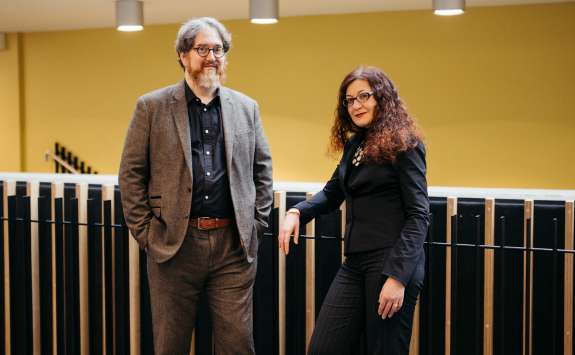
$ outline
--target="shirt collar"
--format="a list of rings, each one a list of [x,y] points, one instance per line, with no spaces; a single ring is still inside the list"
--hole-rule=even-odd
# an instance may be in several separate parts
[[[186,81],[184,79],[185,93],[186,101],[188,104],[195,103],[202,104],[201,100],[195,95],[191,89]],[[214,98],[208,105],[208,106],[219,101],[215,99],[219,99],[219,95],[220,91],[218,87],[215,93]]]

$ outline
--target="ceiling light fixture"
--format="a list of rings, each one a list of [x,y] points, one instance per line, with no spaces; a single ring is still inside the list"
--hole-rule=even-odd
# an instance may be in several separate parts
[[[465,0],[433,0],[433,7],[435,15],[444,16],[449,16],[460,15],[464,13],[465,4]]]
[[[251,23],[258,24],[274,24],[278,22],[279,15],[279,6],[278,4],[279,0],[250,0],[250,19]]]
[[[118,31],[130,32],[139,31],[143,30],[143,2],[138,0],[117,0],[116,3],[116,25]]]

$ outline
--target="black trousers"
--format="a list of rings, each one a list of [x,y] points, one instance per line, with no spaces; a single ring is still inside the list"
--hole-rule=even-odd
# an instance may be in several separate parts
[[[412,327],[413,316],[418,295],[422,286],[424,277],[424,257],[422,257],[405,291],[403,306],[393,317],[384,320],[377,314],[379,295],[386,277],[381,274],[387,250],[378,250],[350,255],[345,260],[332,283],[321,308],[310,343],[308,354],[313,355],[327,354],[332,355],[357,354],[361,340],[363,339],[369,355],[381,354],[390,355],[408,354]]]

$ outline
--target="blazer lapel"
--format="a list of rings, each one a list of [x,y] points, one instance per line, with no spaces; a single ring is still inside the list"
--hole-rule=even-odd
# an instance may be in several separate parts
[[[232,170],[232,158],[234,142],[234,127],[235,127],[233,118],[234,116],[234,107],[233,102],[229,93],[225,87],[220,87],[219,91],[221,107],[222,111],[222,122],[224,137],[224,144],[225,146],[227,169],[229,175]]]
[[[193,179],[192,166],[191,141],[190,134],[189,117],[188,115],[187,104],[185,96],[184,81],[181,81],[179,85],[176,86],[173,92],[171,110],[173,119],[174,119],[180,141],[184,154],[184,156],[190,172],[190,175]]]
[[[339,170],[339,176],[342,187],[341,185],[343,191],[347,191],[347,180],[350,170],[352,158],[357,148],[361,142],[363,138],[363,134],[357,132],[351,139],[349,147],[342,157]]]

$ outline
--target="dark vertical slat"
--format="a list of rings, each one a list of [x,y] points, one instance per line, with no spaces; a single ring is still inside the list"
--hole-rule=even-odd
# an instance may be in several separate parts
[[[149,286],[147,275],[147,255],[145,251],[140,249],[140,355],[153,355],[154,353],[153,333],[151,313]]]
[[[498,355],[517,354],[522,354],[523,339],[522,332],[523,278],[523,250],[498,250],[502,257],[496,258],[494,275],[496,288],[496,292],[499,296],[494,299],[494,309],[503,309],[503,313],[498,311],[494,315],[494,349],[498,349]],[[517,247],[523,247],[524,229],[524,200],[506,200],[496,199],[495,204],[495,217],[504,221],[500,227],[495,230],[495,244]]]
[[[254,343],[257,354],[264,354],[275,355],[278,351],[278,315],[277,308],[278,300],[277,296],[278,288],[277,276],[278,270],[278,251],[276,238],[264,236],[260,241],[258,254],[256,279],[254,286],[253,304],[254,314]],[[276,207],[272,212],[272,214],[267,232],[272,233],[276,225],[278,209]]]
[[[54,155],[57,157],[59,157],[60,151],[60,146],[58,142],[56,142],[54,148]],[[60,171],[59,167],[59,163],[58,163],[55,158],[54,161],[55,173],[59,173]]]
[[[557,265],[558,264],[557,260],[558,230],[558,219],[553,217],[553,233],[552,238],[553,242],[552,249],[553,247],[551,274],[552,281],[551,292],[552,293],[551,297],[552,301],[551,304],[552,308],[551,315],[551,354],[557,354],[557,319],[557,292],[559,272]]]
[[[209,311],[208,304],[205,293],[202,293],[199,300],[198,305],[198,309],[195,332],[195,340],[196,338],[195,347],[196,355],[212,355],[213,351],[212,326],[211,319]]]
[[[32,298],[31,291],[30,226],[30,199],[26,197],[14,196],[8,197],[10,225],[11,225],[9,239],[10,248],[11,314],[11,327],[12,331],[11,348],[12,354],[26,354],[32,352]]]
[[[103,287],[102,282],[102,242],[101,229],[94,224],[100,223],[101,217],[100,200],[91,186],[89,193],[87,204],[88,263],[89,321],[89,331],[90,337],[89,346],[91,354],[102,354],[102,291]]]
[[[563,354],[564,340],[557,335],[563,334],[563,313],[557,311],[563,309],[564,263],[558,263],[557,248],[564,248],[563,238],[559,241],[559,233],[564,234],[565,224],[565,202],[553,201],[534,201],[534,248],[548,248],[554,250],[550,252],[535,251],[532,258],[533,268],[532,325],[532,340],[533,354],[545,353],[556,354]]]
[[[290,251],[286,258],[286,300],[290,300],[286,303],[286,354],[304,354],[306,350],[305,337],[305,301],[306,297],[305,282],[306,240],[301,237],[297,246],[292,242],[290,246]],[[286,200],[286,211],[297,203],[305,199],[305,193],[288,193]],[[305,225],[300,225],[300,235],[305,234]]]
[[[114,199],[115,205],[115,224],[119,224],[123,227],[116,230],[115,241],[115,258],[114,262],[115,268],[115,309],[116,313],[115,318],[115,336],[116,354],[129,354],[130,350],[130,338],[129,327],[130,323],[129,302],[129,254],[128,243],[129,233],[124,221],[119,190],[116,190]]]
[[[4,244],[5,238],[8,238],[4,234],[4,227],[9,222],[4,219],[7,218],[7,211],[4,211],[4,184],[0,179],[0,217],[2,218],[0,222],[0,316],[1,314],[0,323],[0,352],[3,353],[6,345],[5,333],[6,329],[5,324],[6,315],[5,302],[5,284],[7,281],[4,274],[5,263],[4,254],[5,253]]]
[[[531,310],[529,305],[531,304],[531,295],[530,291],[531,287],[531,252],[528,251],[525,256],[526,260],[526,282],[525,286],[526,294],[526,309],[524,322],[526,326],[527,331],[524,340],[524,348],[527,354],[529,349],[529,345],[531,342],[530,329],[532,329],[531,318],[530,316]],[[531,228],[529,227],[531,224],[531,218],[528,218],[526,222],[527,227],[526,228],[527,247],[530,248],[532,247],[531,240]]]
[[[64,250],[65,258],[65,276],[64,280],[65,290],[66,313],[65,330],[65,338],[67,354],[80,354],[80,326],[79,303],[79,239],[78,216],[78,201],[75,197],[75,184],[65,184],[64,188],[65,210],[65,221],[69,222],[65,226]]]
[[[505,251],[504,247],[506,246],[506,221],[505,216],[501,216],[499,220],[500,220],[501,249],[499,250],[500,256],[500,285],[499,283],[500,296],[496,300],[498,299],[500,303],[499,311],[500,321],[499,331],[500,339],[499,353],[502,355],[505,354],[505,310],[506,312],[505,303],[505,288],[506,284],[505,271],[506,273],[505,264]]]
[[[430,306],[433,304],[433,275],[431,271],[431,259],[432,261],[431,252],[433,247],[432,243],[434,242],[434,215],[431,211],[429,217],[430,223],[427,235],[427,244],[425,245],[426,261],[425,283],[420,298],[420,303],[422,311],[421,315],[426,317],[425,321],[421,320],[420,324],[426,324],[425,331],[420,333],[421,342],[426,346],[421,346],[420,351],[421,353],[425,349],[427,354],[433,354],[433,348],[432,335],[431,331],[433,326],[432,319],[433,321],[433,307]]]
[[[457,246],[458,240],[458,223],[459,219],[457,215],[451,216],[451,255],[452,259],[451,268],[451,326],[451,352],[450,350],[451,355],[457,355],[458,333],[457,329],[458,303],[457,291],[458,285],[457,279],[458,273],[458,250]]]
[[[482,234],[482,219],[480,215],[474,215],[475,231],[475,263],[476,273],[474,278],[475,282],[475,297],[476,301],[474,306],[475,310],[475,353],[478,355],[482,354],[483,336],[483,314],[483,285],[484,281],[479,272],[483,269],[483,265],[484,255],[483,251],[480,247],[483,239]]]
[[[113,281],[112,272],[113,268],[112,249],[112,238],[113,234],[112,221],[112,206],[111,201],[104,201],[104,243],[105,263],[104,268],[105,268],[106,292],[105,296],[106,300],[106,307],[105,311],[106,315],[106,340],[107,338],[105,353],[108,354],[113,354],[114,337],[113,300]]]
[[[42,354],[51,355],[53,351],[52,347],[53,329],[53,320],[52,307],[53,303],[52,296],[52,232],[50,220],[51,212],[51,205],[50,192],[44,193],[41,186],[40,197],[38,200],[38,227],[39,249],[39,274],[40,296],[40,314],[41,344]]]
[[[67,308],[66,306],[65,280],[66,267],[64,230],[63,219],[64,214],[63,209],[63,198],[54,198],[54,205],[55,249],[56,281],[56,307],[57,327],[56,331],[57,347],[61,354],[67,354],[66,343],[66,322],[67,318],[66,313]]]

